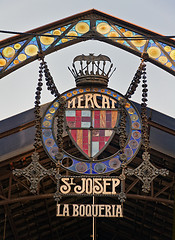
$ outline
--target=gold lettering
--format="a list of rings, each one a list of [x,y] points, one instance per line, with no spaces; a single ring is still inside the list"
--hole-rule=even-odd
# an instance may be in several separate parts
[[[122,205],[121,207],[121,205],[117,205],[116,212],[116,217],[123,217]]]
[[[109,97],[104,95],[102,95],[102,108],[110,108]]]
[[[91,209],[91,205],[86,205],[86,215],[87,217],[91,217],[92,216]]]
[[[90,107],[94,108],[94,104],[92,99],[93,95],[91,94],[86,94],[85,97],[85,108],[89,108],[88,103],[89,105],[89,101],[91,105]]]
[[[60,212],[60,206],[62,205],[58,204],[57,205],[57,212],[56,216],[63,216]]]
[[[77,108],[83,108],[85,107],[81,105],[82,101],[84,100],[83,95],[81,95],[77,97],[78,99],[78,104]]]
[[[65,185],[62,185],[60,188],[60,192],[64,194],[68,194],[71,190],[71,187],[69,183],[68,184],[69,178],[63,178],[61,179],[62,181]]]
[[[104,213],[103,215],[102,212],[104,209],[104,205],[99,205],[99,217],[104,217]]]
[[[85,214],[85,205],[80,205],[79,208],[79,216],[83,217]]]
[[[111,217],[111,211],[110,213],[111,209],[111,206],[109,205],[105,205],[105,209],[106,215],[104,216],[109,217]]]
[[[111,179],[104,178],[103,181],[104,185],[104,189],[103,194],[111,194],[111,192],[107,192],[106,187],[110,185],[110,184],[111,183],[106,181],[111,181]]]
[[[85,190],[85,185],[86,179],[84,178],[82,178],[82,186],[78,185],[74,187],[74,192],[78,194],[82,194]]]
[[[100,108],[102,107],[99,105],[98,106],[97,100],[97,96],[101,96],[101,94],[94,94],[93,97],[95,107]]]
[[[103,187],[101,183],[99,181],[103,180],[101,179],[103,178],[94,178],[94,182],[93,191],[94,194],[101,194],[103,191]]]
[[[112,205],[112,217],[115,217],[115,205]]]
[[[69,216],[69,205],[67,204],[65,204],[63,210],[63,216]]]
[[[75,102],[76,98],[75,97],[73,98],[72,99],[68,101],[68,108],[76,108],[75,107]],[[71,106],[72,104],[72,107]]]
[[[112,179],[112,194],[116,194],[115,188],[120,184],[120,180],[116,178],[117,179]]]
[[[112,99],[111,97],[110,99],[112,103],[112,104],[111,108],[114,109],[115,107],[116,100]]]
[[[92,194],[92,179],[91,178],[87,178],[86,181],[86,193],[88,194]]]
[[[98,215],[98,205],[92,205],[92,216],[97,217]]]
[[[71,215],[75,217],[78,216],[79,212],[78,214],[78,210],[79,206],[77,204],[73,204],[73,215]]]

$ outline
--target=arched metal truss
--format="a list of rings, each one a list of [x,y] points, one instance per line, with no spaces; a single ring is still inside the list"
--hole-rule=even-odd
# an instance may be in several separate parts
[[[97,40],[108,43],[131,53],[139,57],[146,56],[147,60],[175,76],[175,42],[174,40],[135,25],[94,9],[92,9],[52,23],[13,37],[4,40],[0,42],[0,79],[21,67],[35,60],[60,49],[64,48],[82,41],[91,40]]]

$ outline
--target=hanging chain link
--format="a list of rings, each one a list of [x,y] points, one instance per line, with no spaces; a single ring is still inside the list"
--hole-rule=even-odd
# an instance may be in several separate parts
[[[119,100],[119,109],[120,115],[119,132],[119,143],[121,154],[119,155],[121,162],[122,160],[122,165],[126,163],[127,159],[125,153],[124,155],[124,150],[127,138],[126,129],[126,115],[127,117],[125,110],[124,105],[125,107],[126,102],[127,101],[123,98]]]
[[[34,110],[35,116],[35,126],[36,130],[35,134],[34,145],[33,145],[35,149],[36,152],[36,150],[41,144],[41,123],[40,108],[40,104],[41,94],[43,83],[42,84],[43,73],[43,69],[44,65],[43,60],[40,64],[39,69],[39,75],[38,82],[35,94],[35,100],[34,104],[35,104]]]
[[[146,76],[146,65],[147,64],[143,63],[143,67],[142,82],[142,97],[141,110],[142,126],[142,135],[144,151],[147,152],[148,152],[149,146],[149,142],[148,125],[148,120],[146,112],[147,103],[148,99],[147,100],[148,94],[148,88]]]
[[[59,150],[59,154],[58,152],[56,156],[55,156],[58,162],[62,159],[63,155],[62,151],[63,149],[63,132],[64,122],[65,106],[65,100],[63,98],[59,98],[59,105],[60,103],[58,112],[57,125],[57,143]]]
[[[44,67],[44,71],[45,77],[47,88],[51,93],[53,95],[56,97],[59,97],[60,95],[60,93],[59,93],[55,84],[53,80],[53,78],[50,73],[49,69],[46,62],[44,61],[43,63]]]
[[[126,98],[131,98],[131,97],[135,92],[140,82],[141,76],[142,76],[143,64],[143,59],[142,62],[141,62],[139,67],[134,76],[132,81],[131,82],[131,83],[125,95]]]

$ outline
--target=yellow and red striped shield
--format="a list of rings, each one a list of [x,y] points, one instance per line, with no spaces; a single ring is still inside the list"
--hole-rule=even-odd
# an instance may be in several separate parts
[[[68,128],[68,132],[71,138],[75,144],[84,155],[89,158],[93,158],[98,156],[106,147],[112,139],[114,135],[114,128],[117,124],[118,114],[118,110],[107,110],[87,109],[79,110],[73,109],[71,110],[66,110],[66,120]]]

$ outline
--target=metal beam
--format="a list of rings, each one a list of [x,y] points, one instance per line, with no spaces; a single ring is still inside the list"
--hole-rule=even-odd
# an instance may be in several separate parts
[[[130,184],[132,185],[128,185],[130,186],[126,189],[126,193],[128,193],[139,181],[138,177],[137,179],[136,179]]]
[[[165,191],[170,187],[174,185],[174,181],[169,183],[167,185],[153,196],[155,197],[155,198],[159,196],[159,195]]]
[[[15,240],[18,240],[19,239],[18,234],[16,228],[16,226],[13,220],[13,218],[11,214],[11,210],[9,206],[8,205],[7,203],[6,205],[4,205],[5,214],[7,215],[10,226]],[[0,185],[0,192],[4,197],[4,192],[1,182]]]
[[[49,194],[33,195],[31,195],[23,197],[9,199],[0,201],[0,205],[12,204],[13,203],[21,201],[26,201],[37,200],[42,199],[53,198],[54,194],[55,193],[51,193]],[[174,204],[174,200],[170,200],[162,198],[157,198],[149,196],[140,195],[134,194],[126,194],[127,198],[130,199],[134,199],[147,201],[158,202],[167,204],[172,205]]]

